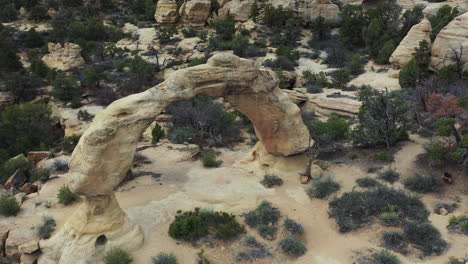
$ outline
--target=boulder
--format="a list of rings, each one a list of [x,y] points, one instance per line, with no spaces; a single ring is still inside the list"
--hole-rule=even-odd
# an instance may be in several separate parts
[[[42,59],[47,66],[51,68],[54,68],[65,71],[84,65],[85,61],[81,55],[81,47],[76,44],[66,42],[63,47],[60,43],[55,44],[53,43],[48,43],[49,54],[43,55]]]
[[[22,245],[31,241],[34,241],[35,234],[32,230],[24,229],[14,229],[9,232],[6,240],[5,247],[4,246],[6,256],[19,262],[21,255],[21,253],[19,249],[21,245]]]
[[[179,14],[185,24],[195,27],[201,27],[205,25],[208,18],[210,14],[211,0],[186,0],[179,10]]]
[[[34,240],[32,240],[24,243],[19,246],[18,249],[21,254],[31,254],[39,250],[39,245],[38,241]]]
[[[300,104],[306,102],[308,99],[307,95],[296,90],[293,90],[283,89],[283,93],[284,92],[287,94],[290,101],[296,104]]]
[[[23,185],[20,190],[21,192],[26,194],[26,195],[37,192],[38,191],[38,187],[37,186],[30,183],[27,183]]]
[[[122,28],[122,29],[124,33],[128,33],[133,35],[136,34],[138,29],[139,29],[138,26],[135,25],[130,23],[125,23],[123,27]]]
[[[197,37],[192,37],[194,38],[185,38],[177,44],[177,48],[179,48],[183,50],[184,51],[193,51],[198,43],[202,40],[201,39]]]
[[[288,1],[280,0],[270,0],[269,3],[276,7],[281,6],[287,9],[291,9],[297,13],[304,23],[308,23],[311,22],[320,16],[324,17],[326,24],[334,26],[338,25],[341,21],[341,17],[339,15],[340,11],[339,6],[335,4],[332,0],[286,0]]]
[[[413,26],[392,54],[389,60],[393,67],[398,69],[406,65],[411,59],[415,48],[419,46],[419,42],[425,40],[429,43],[431,43],[431,35],[432,29],[430,21],[427,19],[423,19],[421,22]]]
[[[22,169],[17,169],[10,177],[7,181],[5,185],[11,188],[20,189],[28,180],[28,178],[25,171]]]
[[[154,16],[156,21],[157,22],[161,24],[169,24],[174,23],[176,22],[178,17],[177,12],[177,4],[175,0],[159,0],[157,3],[156,11]]]
[[[315,164],[312,164],[310,168],[310,174],[312,179],[320,178],[323,174],[323,169],[319,166]]]
[[[253,0],[233,0],[231,1],[226,3],[223,7],[219,9],[218,13],[218,17],[221,19],[225,19],[227,16],[231,15],[236,21],[245,22],[250,19],[249,18],[251,13],[252,4],[253,5],[255,1]]]
[[[445,27],[440,31],[435,40],[432,46],[431,53],[431,63],[430,67],[434,70],[439,70],[443,67],[454,63],[453,57],[454,51],[460,52],[460,48],[463,50],[463,54],[462,59],[467,62],[468,62],[468,11],[453,20]],[[464,71],[468,70],[468,63],[464,64]]]
[[[51,152],[49,151],[30,151],[32,152],[28,152],[28,159],[34,162],[34,164],[36,164],[42,160],[45,159],[49,158],[51,156]]]

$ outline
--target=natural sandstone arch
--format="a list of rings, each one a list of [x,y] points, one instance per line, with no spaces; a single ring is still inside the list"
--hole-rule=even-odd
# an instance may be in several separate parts
[[[209,59],[207,64],[176,71],[164,82],[144,92],[126,97],[114,102],[96,116],[88,129],[82,136],[72,155],[69,174],[69,187],[76,193],[85,197],[83,203],[56,235],[50,239],[40,243],[44,253],[38,263],[58,263],[62,264],[77,263],[98,263],[106,249],[116,246],[121,246],[131,249],[140,247],[143,241],[143,236],[138,226],[128,219],[124,211],[120,208],[112,190],[122,181],[132,164],[138,140],[145,129],[165,107],[175,101],[186,100],[198,95],[223,97],[249,118],[253,124],[258,137],[269,153],[286,156],[301,153],[309,147],[309,133],[300,116],[300,110],[278,87],[278,80],[272,71],[259,67],[255,62],[227,54],[218,54]]]

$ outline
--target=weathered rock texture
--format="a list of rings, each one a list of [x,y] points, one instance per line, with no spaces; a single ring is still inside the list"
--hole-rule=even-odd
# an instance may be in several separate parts
[[[320,16],[324,17],[326,24],[331,25],[338,25],[341,21],[339,14],[340,10],[338,6],[331,1],[333,0],[285,0],[270,0],[269,2],[274,6],[282,6],[293,10],[297,12],[298,14],[306,23],[311,22]]]
[[[233,0],[231,1],[226,3],[223,7],[219,9],[218,13],[219,19],[223,19],[230,15],[235,19],[233,20],[244,22],[248,20],[250,16],[251,12],[252,5],[253,5],[255,1],[253,0]]]
[[[210,14],[211,0],[186,0],[179,10],[179,14],[185,24],[197,27],[204,26]]]
[[[258,137],[269,153],[286,156],[303,152],[309,145],[309,133],[301,118],[299,110],[278,87],[279,81],[272,71],[259,67],[255,62],[227,54],[217,54],[210,58],[207,64],[176,71],[168,77],[166,81],[142,93],[132,95],[116,101],[97,114],[93,122],[83,135],[72,155],[69,173],[69,185],[73,192],[85,196],[84,202],[63,227],[58,234],[40,245],[44,253],[38,263],[96,263],[105,251],[112,247],[138,248],[144,239],[138,226],[129,220],[114,198],[113,190],[125,176],[133,161],[138,140],[143,132],[168,105],[176,101],[186,100],[198,95],[223,97],[249,118],[252,122]]]
[[[158,23],[165,24],[174,23],[176,22],[178,17],[177,10],[177,5],[175,0],[159,0],[157,4],[157,6],[155,14],[155,19]]]
[[[60,43],[55,44],[53,43],[48,43],[49,54],[44,55],[42,59],[46,65],[52,68],[56,68],[65,71],[67,71],[73,68],[83,65],[85,61],[81,55],[81,49],[79,45],[72,43],[65,43],[63,47]]]
[[[412,57],[412,53],[414,52],[414,48],[418,47],[420,41],[425,40],[429,43],[431,43],[431,38],[430,38],[432,30],[431,24],[428,19],[423,19],[421,22],[413,26],[402,41],[400,43],[391,56],[389,60],[392,65],[396,68],[400,68],[406,65],[410,61]]]
[[[444,29],[443,28],[437,36],[433,44],[431,51],[432,56],[431,59],[431,69],[438,70],[443,67],[454,63],[454,60],[452,59],[453,53],[452,49],[459,51],[461,47],[463,51],[463,56],[462,58],[466,61],[468,61],[468,11],[452,20]],[[464,70],[468,70],[468,63],[465,63]]]

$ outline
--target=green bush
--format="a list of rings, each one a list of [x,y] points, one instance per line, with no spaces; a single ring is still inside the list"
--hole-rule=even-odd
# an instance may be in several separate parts
[[[341,185],[337,182],[330,176],[326,176],[328,177],[324,177],[317,179],[314,180],[311,188],[309,188],[307,192],[310,197],[312,198],[316,198],[323,199],[327,197],[331,194],[337,192],[341,187]]]
[[[105,264],[128,264],[132,263],[133,259],[131,255],[125,250],[120,248],[113,248],[107,252],[103,259]]]
[[[375,179],[371,177],[364,177],[356,180],[356,182],[360,188],[361,187],[366,188],[375,187],[381,184]]]
[[[174,143],[178,144],[182,144],[186,142],[189,142],[193,137],[193,133],[191,129],[183,128],[176,128],[178,129],[171,130],[169,134],[169,140]]]
[[[392,231],[394,232],[385,232],[383,235],[383,239],[385,247],[394,250],[398,251],[403,249],[406,247],[406,243],[404,234],[400,232],[396,232]]]
[[[222,20],[221,19],[213,21],[210,26],[214,28],[216,32],[216,33],[222,40],[227,41],[231,40],[232,39],[235,32],[235,23],[236,23],[233,17],[229,15],[226,19]]]
[[[427,157],[429,161],[435,164],[439,164],[443,162],[445,159],[449,151],[448,146],[445,142],[438,140],[432,140],[429,142],[424,144],[424,148],[427,154]]]
[[[294,237],[292,237],[292,236],[282,240],[279,244],[281,248],[286,254],[291,256],[298,257],[304,255],[307,250],[307,249],[303,243]]]
[[[80,105],[81,96],[82,92],[80,87],[78,85],[78,81],[75,76],[66,74],[62,72],[59,72],[52,83],[53,89],[53,96],[62,101],[67,102],[71,102],[75,106]]]
[[[373,217],[379,216],[383,213],[388,211],[388,204],[396,206],[394,212],[399,214],[400,218],[406,220],[426,220],[429,214],[423,203],[416,197],[410,196],[401,190],[393,189],[382,185],[375,188],[369,189],[365,191],[356,191],[348,192],[336,198],[329,202],[329,215],[334,218],[339,227],[340,232],[348,232],[359,228],[370,222]]]
[[[152,263],[155,264],[178,264],[178,262],[176,256],[173,254],[165,253],[161,253],[156,256],[152,257]]]
[[[4,216],[16,216],[20,210],[20,205],[16,199],[17,198],[11,197],[0,197],[0,214]]]
[[[203,64],[205,64],[207,61],[206,57],[198,57],[193,59],[188,63],[187,67],[191,67]]]
[[[42,239],[48,239],[50,238],[52,233],[54,232],[56,224],[55,220],[53,218],[45,216],[44,218],[43,216],[43,224],[38,228],[38,232],[37,233],[39,238]]]
[[[165,136],[165,132],[163,128],[157,123],[156,123],[154,128],[152,130],[152,144],[155,144],[160,141],[159,140]]]
[[[404,230],[406,236],[409,242],[419,249],[423,251],[424,254],[429,255],[433,253],[440,255],[448,246],[447,242],[443,240],[439,231],[433,226],[427,222],[416,222],[410,221],[405,225]]]
[[[280,186],[283,184],[283,180],[277,176],[276,175],[272,175],[266,174],[263,179],[260,183],[265,186],[265,187],[270,188],[274,186]]]
[[[246,224],[258,230],[263,238],[268,239],[273,239],[275,235],[277,230],[276,226],[281,215],[279,210],[272,206],[270,202],[264,200],[256,209],[247,213],[243,215],[245,219]]]
[[[203,151],[201,155],[201,160],[203,164],[204,167],[210,168],[219,167],[222,163],[222,161],[216,159],[219,153],[212,149],[204,151]]]
[[[50,171],[47,169],[43,168],[40,168],[33,170],[31,175],[30,178],[30,182],[34,182],[39,181],[46,182],[50,177]]]
[[[28,19],[36,22],[48,19],[49,17],[46,6],[42,5],[37,5],[32,8],[31,9],[29,13]]]
[[[431,39],[434,40],[440,31],[456,17],[459,13],[457,8],[456,7],[452,8],[452,7],[448,5],[445,5],[440,8],[435,16],[430,17],[430,21],[432,26],[432,30]]]
[[[400,264],[400,260],[393,254],[386,250],[383,250],[378,253],[373,255],[373,258],[375,262],[375,264]]]
[[[74,193],[70,190],[68,186],[65,185],[60,188],[58,193],[57,196],[59,202],[65,205],[68,205],[78,200],[79,198],[79,196]]]
[[[438,177],[434,175],[430,175],[424,176],[419,174],[415,174],[414,176],[406,178],[403,182],[405,187],[410,190],[420,193],[424,193],[435,192],[439,191],[440,188],[442,184],[441,179]]]
[[[291,234],[291,235],[302,234],[304,233],[304,229],[302,225],[291,219],[287,218],[284,222],[284,225],[287,231],[288,230]]]
[[[344,139],[348,136],[349,130],[349,123],[345,120],[333,114],[328,120],[324,122],[319,120],[314,120],[310,122],[306,122],[306,125],[310,126],[310,131],[312,131],[312,135],[315,140],[324,143],[328,143],[342,139]]]
[[[376,62],[380,64],[389,64],[389,59],[392,54],[396,48],[395,42],[392,40],[388,40],[379,52],[378,55]]]
[[[175,239],[189,241],[196,241],[209,235],[222,240],[227,240],[232,239],[245,232],[244,227],[237,222],[234,215],[223,212],[214,212],[201,210],[196,207],[194,211],[185,211],[187,212],[178,211],[174,221],[171,224],[169,228],[169,235]]]
[[[393,184],[395,182],[399,180],[400,176],[400,174],[396,171],[392,169],[387,169],[386,171],[379,173],[379,178],[383,180]]]
[[[399,83],[402,88],[415,88],[418,76],[418,68],[415,60],[413,57],[406,65],[401,68],[399,75]]]
[[[378,152],[373,155],[373,158],[376,160],[383,162],[389,162],[393,161],[393,155],[386,151],[381,151],[383,152]]]

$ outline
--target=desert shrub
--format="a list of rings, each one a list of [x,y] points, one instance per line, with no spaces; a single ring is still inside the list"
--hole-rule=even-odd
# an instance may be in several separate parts
[[[20,70],[19,72],[15,72],[7,75],[6,74],[5,89],[12,98],[14,103],[17,104],[31,100],[38,94],[38,89],[40,85],[40,82],[37,76],[25,70]]]
[[[379,178],[383,180],[393,184],[395,182],[399,180],[400,174],[396,171],[392,169],[387,169],[386,171],[379,173]]]
[[[169,228],[169,235],[175,239],[189,241],[196,241],[207,236],[212,236],[218,239],[225,240],[232,239],[245,232],[244,227],[237,222],[234,215],[223,212],[216,212],[201,210],[196,207],[194,211],[185,211],[187,212],[178,211],[174,221],[171,224]]]
[[[157,123],[156,123],[154,128],[152,130],[152,143],[155,144],[162,138],[165,136],[165,132],[163,128]]]
[[[54,232],[56,224],[55,220],[51,217],[45,216],[43,218],[43,224],[38,228],[37,233],[38,237],[41,239],[48,239],[50,238],[52,233]]]
[[[78,81],[76,77],[72,75],[66,75],[65,73],[59,72],[52,83],[53,89],[53,96],[62,101],[67,102],[71,102],[75,106],[79,105],[80,103],[82,91],[81,90],[77,83]]]
[[[210,168],[219,167],[222,163],[222,161],[216,159],[216,158],[218,155],[218,153],[214,150],[210,149],[210,150],[203,151],[201,155],[201,160],[204,167]]]
[[[265,60],[265,61],[263,65],[270,68],[275,69],[279,69],[287,71],[293,71],[296,66],[298,65],[296,61],[292,60],[287,57],[283,56],[279,56],[274,60],[269,59]]]
[[[197,253],[197,264],[210,264],[209,260],[204,256],[204,250],[202,249],[201,251]],[[175,264],[177,264],[176,262]]]
[[[378,186],[380,184],[376,179],[369,177],[364,177],[356,180],[356,184],[357,183],[359,187],[367,188],[374,187]]]
[[[386,92],[378,91],[371,88],[365,88],[359,92],[359,99],[362,103],[359,113],[359,124],[352,131],[351,135],[355,144],[363,146],[374,146],[383,145],[389,148],[397,143],[397,142],[408,138],[408,132],[411,127],[411,119],[409,116],[410,105],[406,102],[404,97],[400,91]]]
[[[388,204],[396,206],[394,212],[399,214],[401,220],[426,220],[429,213],[422,202],[416,197],[410,196],[401,190],[389,188],[384,185],[364,191],[356,191],[348,192],[336,198],[329,202],[329,215],[334,218],[339,227],[340,232],[348,232],[359,228],[370,222],[372,218],[388,211]]]
[[[0,197],[0,214],[4,216],[16,216],[20,210],[20,205],[16,199],[17,198],[11,197]]]
[[[50,178],[50,171],[47,169],[43,168],[40,168],[33,170],[30,177],[30,182],[40,181],[45,182]]]
[[[378,152],[372,155],[372,158],[378,161],[385,162],[389,162],[393,161],[394,158],[392,154],[387,151],[380,151],[382,152]]]
[[[391,212],[384,212],[379,215],[379,217],[383,224],[387,225],[388,226],[395,226],[399,224],[400,222],[399,214],[393,211],[389,211]]]
[[[327,144],[339,140],[344,139],[348,136],[349,130],[349,123],[345,120],[333,114],[328,120],[324,122],[316,119],[306,123],[307,126],[309,126],[309,130],[312,131],[312,137],[318,142]]]
[[[402,88],[415,88],[418,76],[418,68],[416,62],[413,57],[406,65],[401,68],[399,75],[399,83]]]
[[[332,176],[326,176],[328,177],[324,177],[317,179],[314,180],[312,185],[313,186],[308,189],[307,194],[312,198],[316,198],[323,199],[327,197],[331,194],[337,192],[341,187],[339,183],[334,180]]]
[[[31,29],[27,31],[20,34],[20,38],[23,42],[26,47],[29,48],[37,48],[42,46],[43,44],[44,46],[44,40],[40,33],[39,33],[34,29],[36,28],[31,28]]]
[[[304,229],[302,225],[291,219],[287,218],[284,222],[284,225],[287,231],[288,230],[291,234],[291,235],[302,234],[304,233]]]
[[[292,237],[292,236],[282,240],[279,244],[282,250],[287,254],[291,256],[298,257],[304,255],[307,250],[307,249],[303,243],[294,237]]]
[[[48,19],[49,17],[48,13],[47,12],[47,8],[43,5],[37,5],[32,8],[31,9],[29,14],[28,19],[37,22]]]
[[[280,186],[283,184],[283,180],[277,176],[276,175],[272,175],[266,174],[263,179],[260,183],[265,186],[265,187],[270,188],[274,186]]]
[[[193,138],[194,134],[192,130],[188,128],[175,128],[177,129],[172,129],[169,134],[169,140],[174,143],[178,144],[182,144],[186,142],[190,142]]]
[[[75,135],[65,137],[63,138],[61,143],[61,147],[64,152],[69,153],[73,152],[74,149],[78,143],[81,136],[74,134]]]
[[[332,86],[336,88],[345,90],[346,88],[347,83],[351,80],[351,77],[349,71],[346,69],[340,69],[335,71],[334,71],[330,74],[332,78]]]
[[[247,213],[243,215],[245,219],[246,224],[252,227],[257,229],[263,238],[269,239],[273,239],[275,235],[277,230],[276,226],[281,215],[279,209],[272,206],[270,202],[264,200],[256,209]]]
[[[468,217],[462,215],[460,216],[451,216],[449,220],[449,225],[446,227],[453,230],[459,230],[468,234]]]
[[[177,33],[177,29],[175,26],[171,25],[167,26],[164,26],[158,27],[158,33],[157,31],[158,38],[161,44],[165,44],[170,42],[173,36]]]
[[[64,185],[59,190],[57,197],[60,203],[65,204],[63,205],[68,205],[78,200],[79,196],[74,193],[70,190],[68,186]]]
[[[33,165],[33,163],[25,157],[21,155],[21,156],[16,157],[9,160],[0,165],[0,184],[4,184],[15,171],[19,169],[28,174],[28,172],[32,169]]]
[[[313,73],[309,71],[304,71],[302,74],[303,78],[306,82],[306,86],[311,85],[312,85],[319,88],[324,88],[328,86],[329,85],[328,80],[325,73],[321,71],[322,72],[317,73]]]
[[[454,257],[450,257],[449,260],[449,264],[464,264],[465,262],[465,260],[463,259],[458,258]],[[435,1],[433,0],[429,2]]]
[[[406,178],[403,182],[405,187],[410,190],[413,191],[420,193],[424,193],[435,192],[439,191],[440,187],[442,184],[441,180],[436,176],[434,175],[430,175],[424,176],[419,174],[415,174],[414,176]]]
[[[398,251],[401,250],[406,247],[406,243],[404,234],[400,232],[396,232],[392,231],[394,232],[386,232],[384,233],[382,238],[384,242],[385,247],[394,250]]]
[[[173,135],[174,131],[178,130],[179,136],[177,137],[183,139],[190,143],[194,143],[199,145],[222,146],[230,145],[242,141],[239,124],[236,120],[237,116],[234,114],[226,111],[223,104],[215,101],[208,97],[198,96],[189,101],[178,102],[171,105],[167,108],[167,112],[171,115],[171,121],[173,126],[169,132],[169,140],[178,140],[174,143],[183,143]],[[192,136],[188,137],[188,131],[191,131]],[[183,132],[178,129],[185,129]]]
[[[377,57],[376,62],[380,64],[389,64],[389,59],[396,47],[394,40],[388,40],[379,52]]]
[[[197,30],[195,28],[191,27],[187,28],[183,28],[181,31],[181,32],[184,36],[186,38],[191,38],[197,36]]]
[[[413,244],[417,248],[421,250],[424,254],[429,255],[433,253],[439,255],[448,247],[447,243],[443,240],[439,231],[433,226],[429,222],[424,222],[408,221],[404,228],[404,232],[409,242]]]
[[[187,67],[191,67],[203,64],[205,64],[207,61],[206,57],[197,57],[199,58],[195,58],[190,61],[187,65]]]
[[[373,258],[375,262],[375,264],[400,264],[400,260],[395,255],[390,252],[386,250],[383,250],[373,255]]]
[[[346,69],[350,75],[355,76],[362,74],[364,71],[364,65],[363,60],[362,60],[360,55],[358,54],[351,54],[347,60],[346,65]]]
[[[131,255],[125,250],[120,248],[113,248],[107,252],[103,260],[105,264],[127,264],[132,263],[133,259]]]
[[[236,23],[233,17],[232,16],[228,16],[227,18],[222,20],[220,19],[214,21],[209,25],[215,29],[216,33],[222,40],[227,41],[231,40],[232,39],[235,32],[235,23]]]
[[[424,144],[424,151],[425,149],[427,155],[427,159],[431,162],[435,164],[439,164],[445,160],[447,155],[449,151],[448,145],[444,142],[440,140],[432,140],[429,142]]]
[[[161,253],[156,256],[152,257],[152,264],[177,264],[178,262],[176,256],[173,254],[165,253]]]

